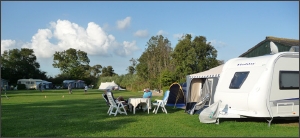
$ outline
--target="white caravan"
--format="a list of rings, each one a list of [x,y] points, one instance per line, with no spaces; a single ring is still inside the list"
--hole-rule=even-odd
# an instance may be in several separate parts
[[[274,117],[299,117],[299,52],[281,52],[276,54],[247,58],[234,58],[225,63],[221,73],[214,97],[215,102],[219,101],[219,106],[216,117],[218,118],[236,118],[255,117],[270,118],[269,125]],[[206,116],[204,112],[202,116]]]
[[[38,89],[38,85],[44,81],[40,79],[19,79],[17,82],[17,84],[25,84],[27,89]]]

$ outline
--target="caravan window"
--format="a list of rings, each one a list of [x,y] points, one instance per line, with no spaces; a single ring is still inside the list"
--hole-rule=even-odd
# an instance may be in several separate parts
[[[279,85],[280,89],[299,89],[299,71],[280,71],[279,74]]]
[[[249,71],[247,72],[235,72],[235,73],[231,81],[229,88],[232,89],[239,89],[242,85],[243,83],[246,79],[249,73]]]

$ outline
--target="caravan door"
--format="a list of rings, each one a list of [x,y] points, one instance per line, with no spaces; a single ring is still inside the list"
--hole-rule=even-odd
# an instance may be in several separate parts
[[[216,87],[218,82],[218,78],[216,77],[212,78],[210,78],[206,79],[210,82],[210,88],[211,92],[210,90],[211,95],[210,96],[209,105],[212,105],[214,102],[214,98]]]
[[[186,111],[187,111],[192,108],[193,108],[196,103],[200,101],[199,100],[201,94],[202,84],[203,82],[201,78],[193,78],[191,81],[189,88],[189,89],[186,100]]]
[[[270,102],[269,100],[271,110],[272,110],[273,117],[294,117],[299,116],[299,56],[297,57],[281,57],[275,62],[274,69],[272,77],[272,81],[270,90]]]

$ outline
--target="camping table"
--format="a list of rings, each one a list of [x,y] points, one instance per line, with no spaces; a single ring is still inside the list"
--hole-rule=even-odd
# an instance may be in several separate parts
[[[149,114],[149,110],[151,107],[151,102],[150,98],[129,98],[128,101],[129,106],[133,106],[133,114],[135,114],[135,109],[138,104],[142,103],[146,103],[147,105],[148,110],[148,114]],[[132,108],[130,107],[129,107],[130,109]]]

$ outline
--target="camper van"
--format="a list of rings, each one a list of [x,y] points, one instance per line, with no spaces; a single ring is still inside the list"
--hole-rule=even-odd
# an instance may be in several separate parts
[[[220,101],[217,118],[241,118],[254,117],[269,118],[269,125],[274,117],[299,117],[299,52],[281,52],[279,53],[256,57],[248,58],[235,58],[227,61],[222,70],[216,90],[214,97],[214,101]]]
[[[41,79],[19,79],[17,82],[17,84],[25,84],[27,89],[38,89],[38,85],[43,82]]]

